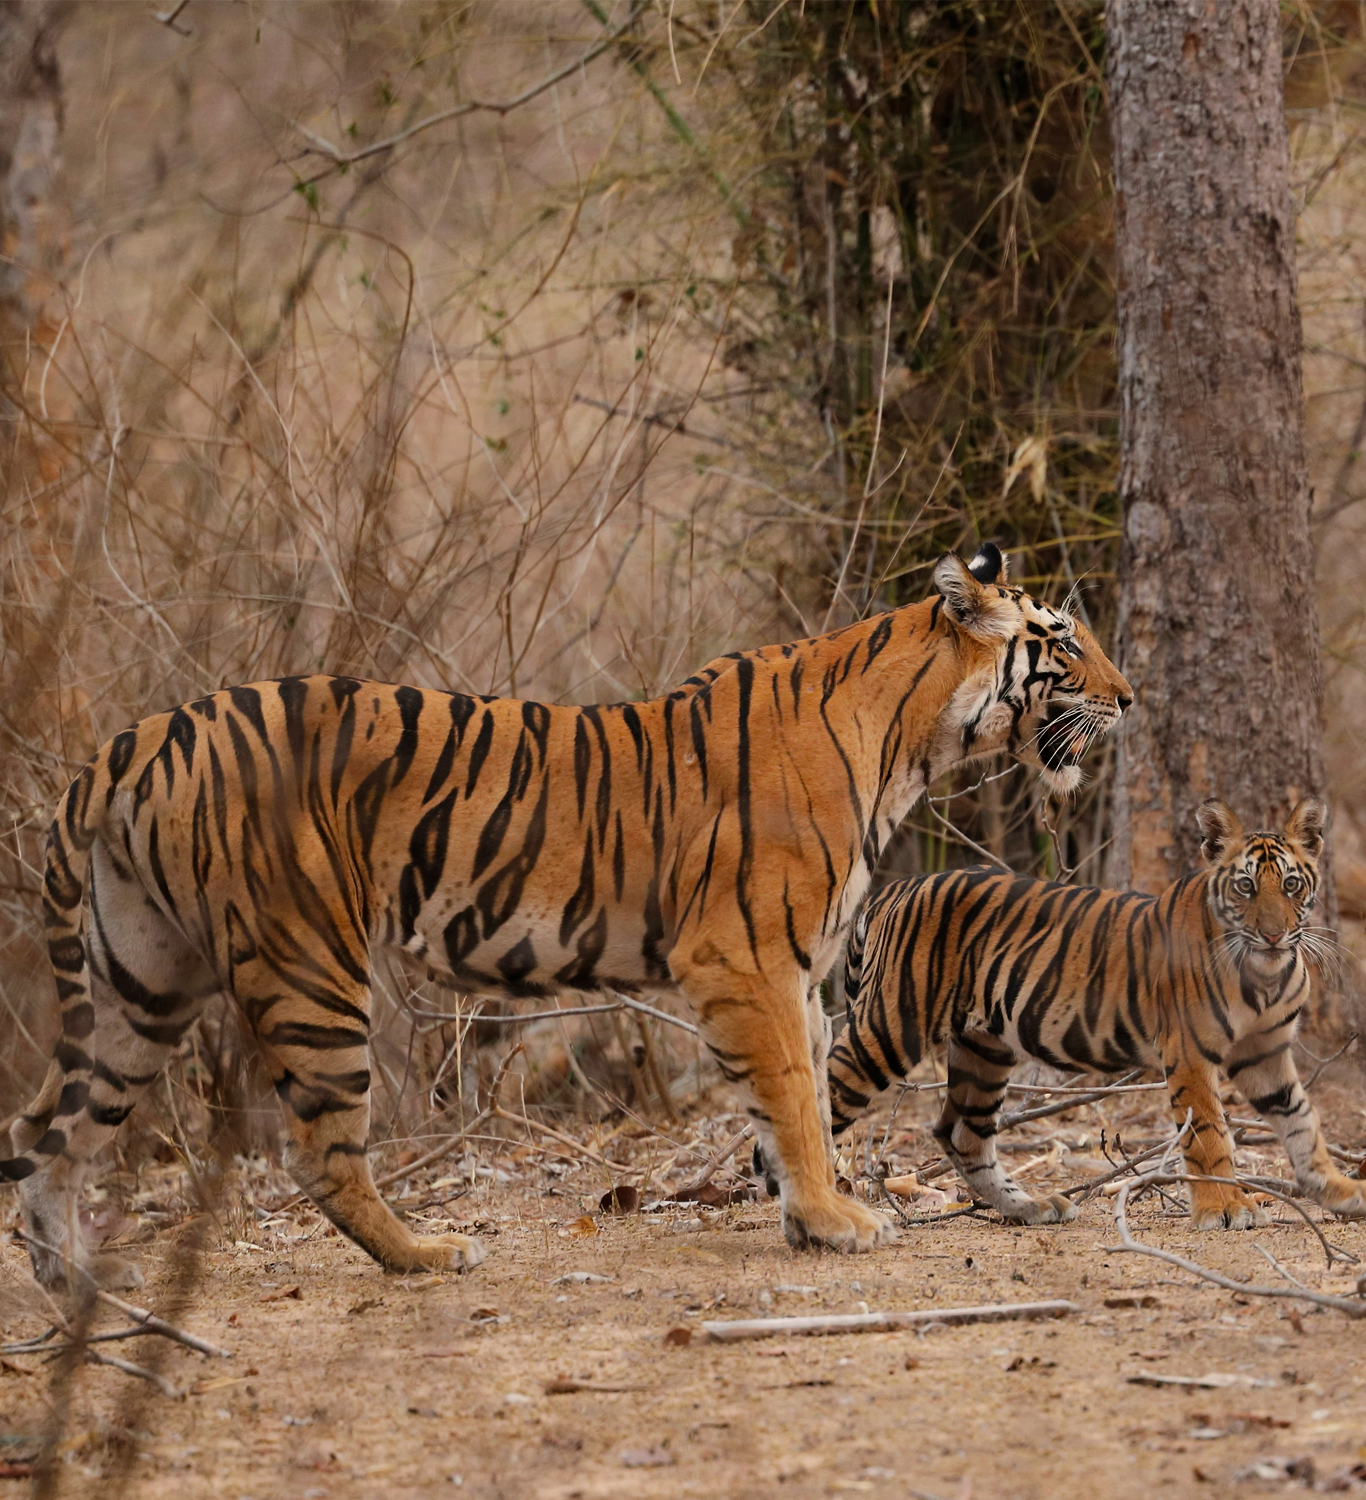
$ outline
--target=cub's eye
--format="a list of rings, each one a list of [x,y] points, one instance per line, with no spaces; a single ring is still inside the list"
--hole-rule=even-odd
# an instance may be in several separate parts
[[[1247,875],[1240,875],[1233,881],[1233,887],[1238,894],[1247,897],[1255,896],[1257,887],[1254,880]]]
[[[1293,896],[1299,893],[1304,887],[1304,882],[1302,878],[1292,873],[1285,876],[1282,881],[1282,891],[1289,896]]]
[[[1056,645],[1067,655],[1074,658],[1083,658],[1084,652],[1074,637],[1056,637]]]

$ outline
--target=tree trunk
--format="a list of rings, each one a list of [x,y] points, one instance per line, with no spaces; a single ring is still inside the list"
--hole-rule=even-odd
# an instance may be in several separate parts
[[[0,336],[21,358],[25,342],[36,322],[62,255],[63,232],[54,213],[53,182],[58,168],[62,125],[62,99],[55,40],[73,8],[63,0],[0,0]]]
[[[1322,792],[1321,677],[1302,414],[1301,342],[1278,5],[1265,0],[1108,0],[1106,12],[1116,206],[1121,458],[1120,661],[1138,696],[1119,743],[1109,883],[1156,892],[1199,863],[1195,808],[1212,794],[1227,800],[1247,826],[1279,826],[1302,794]]]

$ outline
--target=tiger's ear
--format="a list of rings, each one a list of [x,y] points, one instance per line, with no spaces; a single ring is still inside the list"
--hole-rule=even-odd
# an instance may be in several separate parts
[[[1323,835],[1328,816],[1328,805],[1319,797],[1309,796],[1302,799],[1292,812],[1285,828],[1286,834],[1299,845],[1310,858],[1317,859],[1323,848]]]
[[[1230,808],[1217,798],[1210,798],[1203,802],[1197,810],[1196,819],[1202,834],[1201,853],[1205,860],[1212,864],[1217,862],[1232,844],[1242,837],[1243,829],[1239,820]]]
[[[955,623],[970,634],[983,640],[1007,636],[1010,632],[1009,610],[1002,607],[1007,603],[1000,596],[989,591],[979,577],[956,554],[946,553],[936,564],[933,575],[934,586],[944,600],[948,613]]]
[[[968,565],[969,572],[981,583],[988,584],[998,583],[1003,584],[1008,581],[1008,561],[995,542],[988,541],[983,544]]]

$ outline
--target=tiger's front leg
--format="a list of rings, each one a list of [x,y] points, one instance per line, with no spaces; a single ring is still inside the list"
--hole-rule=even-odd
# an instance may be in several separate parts
[[[1035,1199],[1002,1169],[995,1152],[998,1121],[1016,1056],[999,1039],[986,1033],[951,1035],[947,1051],[948,1089],[934,1136],[976,1200],[985,1202],[1009,1222],[1033,1225],[1072,1222],[1080,1213],[1075,1203],[1058,1193]]]
[[[670,967],[698,1014],[704,1039],[728,1081],[747,1084],[755,1100],[749,1112],[756,1127],[764,1170],[778,1184],[785,1236],[794,1249],[825,1247],[847,1252],[867,1251],[894,1238],[894,1229],[884,1216],[838,1193],[835,1185],[828,1114],[821,1109],[812,1057],[814,1050],[824,1051],[824,1017],[817,1026],[809,1013],[806,977],[793,966],[769,976],[739,958],[734,962],[707,936],[696,936],[670,954]],[[749,958],[743,939],[733,951]]]
[[[1277,1135],[1290,1159],[1299,1191],[1336,1214],[1349,1218],[1366,1217],[1366,1182],[1350,1179],[1337,1168],[1328,1151],[1318,1118],[1299,1079],[1290,1049],[1295,1024],[1293,1019],[1271,1031],[1242,1038],[1229,1058],[1228,1075],[1251,1105]]]
[[[1197,1064],[1182,1059],[1166,1065],[1171,1110],[1179,1130],[1185,1126],[1189,1117],[1189,1128],[1182,1142],[1187,1171],[1194,1176],[1232,1178],[1235,1174],[1234,1149],[1218,1094],[1218,1073],[1203,1057]],[[1266,1213],[1243,1188],[1227,1182],[1194,1181],[1189,1184],[1192,1227],[1198,1230],[1226,1228],[1241,1229],[1261,1226],[1270,1222]]]

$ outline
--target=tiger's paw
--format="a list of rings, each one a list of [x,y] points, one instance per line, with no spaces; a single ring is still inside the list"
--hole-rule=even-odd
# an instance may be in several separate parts
[[[1327,1181],[1323,1188],[1311,1195],[1322,1206],[1342,1218],[1351,1219],[1366,1217],[1366,1184],[1335,1173]]]
[[[393,1263],[387,1268],[401,1274],[419,1271],[453,1271],[461,1273],[472,1269],[486,1260],[487,1252],[479,1240],[462,1235],[452,1235],[415,1239],[412,1251],[403,1264]]]
[[[788,1202],[783,1214],[784,1235],[793,1249],[829,1249],[845,1253],[863,1253],[892,1242],[896,1237],[895,1228],[885,1216],[831,1191],[828,1197],[809,1203]]]
[[[1080,1211],[1075,1203],[1061,1194],[1051,1194],[1044,1198],[1030,1199],[1024,1205],[1014,1205],[1008,1210],[1001,1211],[1007,1222],[1033,1226],[1069,1223],[1077,1219]]]
[[[1216,1198],[1192,1197],[1192,1228],[1199,1231],[1226,1229],[1243,1230],[1267,1225],[1270,1221],[1267,1212],[1247,1194],[1236,1189]]]

